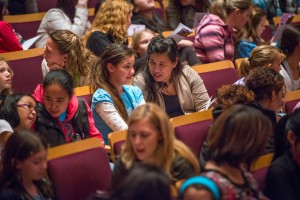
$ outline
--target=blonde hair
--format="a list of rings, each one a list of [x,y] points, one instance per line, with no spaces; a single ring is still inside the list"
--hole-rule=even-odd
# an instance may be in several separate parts
[[[209,12],[218,16],[224,21],[225,21],[228,16],[234,11],[238,9],[242,11],[242,12],[246,10],[252,6],[252,4],[251,0],[215,0],[211,5],[209,9],[211,11]]]
[[[52,39],[59,51],[63,54],[67,54],[68,58],[65,66],[64,67],[65,70],[73,77],[74,81],[74,86],[76,87],[81,86],[80,81],[80,77],[86,77],[88,74],[90,67],[96,58],[87,50],[81,40],[77,35],[72,32],[68,30],[57,30],[50,34],[50,38]]]
[[[8,63],[5,59],[6,58],[0,57],[0,64],[4,62],[5,63],[8,65],[10,70],[9,71],[10,75],[11,73],[11,78],[12,78],[14,74],[12,69],[10,67]],[[7,95],[12,94],[12,87],[10,88],[5,89],[1,91],[0,90],[0,95]]]
[[[269,45],[262,45],[253,49],[251,53],[249,58],[244,58],[241,63],[239,70],[239,73],[241,77],[246,77],[252,69],[259,67],[266,67],[270,64],[273,64],[276,60],[281,58],[281,54],[279,49],[273,46]]]
[[[92,32],[97,31],[110,35],[112,35],[116,42],[121,43],[123,43],[127,41],[127,22],[129,14],[131,13],[133,9],[133,5],[128,2],[129,1],[123,0],[106,0],[101,6],[96,15],[91,27],[84,36],[84,40],[86,44],[86,42],[92,33]]]
[[[157,104],[152,103],[148,103],[139,107],[133,111],[129,119],[128,124],[129,128],[133,124],[140,120],[145,119],[154,126],[158,133],[160,138],[159,144],[153,155],[156,165],[164,169],[167,175],[172,179],[175,179],[172,175],[172,164],[174,159],[176,155],[180,156],[193,166],[195,173],[199,173],[200,171],[198,162],[196,158],[189,148],[180,141],[175,138],[174,134],[174,130],[170,122],[168,117]],[[125,144],[121,154],[121,159],[127,169],[131,168],[134,164],[136,162],[137,158],[132,145],[130,141],[130,136],[131,135],[127,134]]]
[[[134,53],[138,56],[141,56],[139,55],[138,55],[137,51],[141,42],[141,39],[144,33],[149,33],[153,35],[154,36],[158,35],[152,31],[148,29],[147,29],[140,31],[136,32],[132,35],[132,39],[130,44],[130,48],[132,48]]]

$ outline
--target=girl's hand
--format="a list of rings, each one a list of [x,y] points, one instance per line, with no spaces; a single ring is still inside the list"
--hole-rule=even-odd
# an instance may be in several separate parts
[[[76,6],[76,7],[80,7],[85,8],[87,7],[87,4],[88,0],[78,0],[78,2]]]

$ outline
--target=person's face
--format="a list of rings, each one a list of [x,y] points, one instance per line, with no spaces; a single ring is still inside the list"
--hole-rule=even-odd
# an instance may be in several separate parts
[[[6,62],[2,61],[2,63],[0,60],[0,93],[5,89],[11,88],[12,84],[11,86],[12,79],[11,81],[12,77],[12,71]]]
[[[47,150],[43,149],[32,155],[23,161],[16,161],[16,167],[19,171],[23,181],[29,182],[32,181],[37,181],[41,179],[45,176],[47,168]]]
[[[260,35],[264,32],[265,28],[266,16],[265,16],[263,17],[262,17],[259,23],[256,28],[256,32],[258,36],[262,36]]]
[[[68,105],[70,98],[67,92],[61,85],[57,84],[51,84],[53,85],[49,85],[45,88],[44,95],[44,106],[45,108],[49,113],[52,117],[56,118],[58,117],[67,110]]]
[[[195,6],[195,1],[197,0],[179,0],[182,6],[187,6],[191,5]]]
[[[198,199],[205,200],[212,200],[214,199],[212,195],[208,190],[204,189],[197,189],[194,187],[189,187],[189,189],[188,187],[184,193],[184,196],[183,200],[200,200]]]
[[[134,0],[134,4],[135,8],[137,11],[137,12],[141,12],[148,11],[154,9],[155,5],[154,0]]]
[[[140,57],[144,57],[142,56],[146,55],[147,49],[149,44],[151,40],[154,36],[153,34],[145,31],[141,36],[140,44],[139,45],[137,49],[137,52]]]
[[[281,69],[281,67],[280,67],[282,59],[280,54],[278,54],[278,58],[272,63],[271,63],[269,67],[273,69],[279,73],[279,72]]]
[[[248,8],[248,9],[243,11],[239,10],[235,11],[237,12],[236,18],[235,25],[234,29],[235,27],[236,29],[239,30],[250,20],[250,18],[252,11],[252,7]]]
[[[276,113],[277,113],[283,108],[285,104],[285,100],[286,92],[285,85],[280,91],[276,93],[277,92],[273,92],[273,97],[272,101],[271,105],[272,103],[272,107],[271,109]]]
[[[176,67],[178,61],[174,62],[171,61],[166,54],[154,53],[149,56],[149,58],[148,65],[150,73],[155,81],[158,82],[169,82],[169,81],[171,78],[173,69]]]
[[[115,66],[110,63],[109,63],[107,67],[109,72],[109,79],[112,84],[117,88],[122,85],[130,84],[134,74],[134,67],[135,59],[133,55],[132,56],[125,58],[116,65]]]
[[[37,113],[36,115],[37,106],[35,101],[32,97],[28,96],[23,96],[17,103],[17,111],[20,119],[20,123],[19,124],[15,129],[30,129],[34,123],[36,119]]]
[[[63,69],[67,61],[68,56],[67,55],[60,52],[57,47],[53,40],[49,37],[47,40],[45,49],[44,54],[44,56],[50,71],[57,68],[62,69]]]
[[[142,119],[130,125],[128,129],[129,139],[138,160],[148,162],[154,162],[153,157],[156,150],[158,146],[160,138],[159,135],[158,130],[146,119]]]

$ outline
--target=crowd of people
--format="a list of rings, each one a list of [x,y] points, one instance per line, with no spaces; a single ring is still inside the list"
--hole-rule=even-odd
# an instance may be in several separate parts
[[[57,0],[57,5],[46,13],[36,33],[38,37],[34,47],[45,47],[44,58],[41,64],[44,79],[30,95],[13,91],[13,71],[9,62],[0,56],[0,148],[1,152],[0,169],[0,199],[43,199],[48,200],[55,199],[55,190],[47,174],[47,149],[53,147],[91,137],[98,138],[103,147],[109,144],[108,136],[110,132],[126,130],[126,137],[120,154],[112,165],[112,186],[110,190],[92,193],[90,199],[107,200],[152,199],[171,200],[171,186],[177,187],[178,198],[185,200],[198,199],[212,200],[253,199],[281,199],[298,200],[300,195],[300,153],[299,146],[300,114],[300,102],[292,113],[284,113],[286,92],[300,90],[300,29],[293,25],[286,26],[277,45],[273,46],[262,38],[266,21],[285,12],[297,13],[299,4],[295,9],[288,1],[250,0],[170,0],[163,17],[156,12],[154,0],[99,0],[92,24],[88,19],[89,0]],[[227,60],[233,61],[238,58],[243,58],[237,71],[240,79],[230,85],[220,86],[216,92],[216,101],[211,108],[213,118],[198,159],[185,143],[176,138],[170,118],[207,110],[210,99],[202,77],[190,66]],[[6,14],[38,13],[36,0],[13,1],[0,0],[0,53],[11,52],[22,50],[22,38],[4,18]],[[274,153],[273,161],[268,170],[263,188],[259,188],[250,168],[261,155]],[[163,32],[176,28],[180,22],[195,30],[195,37],[179,40],[162,36]],[[92,93],[91,104],[74,94],[74,87],[89,86]],[[135,33],[128,39],[128,29],[131,24],[143,24],[147,29]],[[199,11],[206,13],[194,28],[194,18]]]

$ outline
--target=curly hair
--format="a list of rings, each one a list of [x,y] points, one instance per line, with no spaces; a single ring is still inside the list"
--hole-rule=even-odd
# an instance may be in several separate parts
[[[250,103],[254,102],[255,96],[253,92],[245,87],[246,86],[238,85],[223,85],[222,87],[217,90],[217,96],[216,94],[217,102],[217,103],[222,105],[224,110],[227,109],[233,105],[238,104],[252,104]]]
[[[259,67],[261,68],[256,68],[250,71],[250,72],[246,79],[246,87],[254,92],[256,101],[261,101],[272,97],[273,92],[277,93],[285,86],[283,77],[277,72],[275,70],[268,67]]]
[[[134,6],[127,1],[125,0],[106,0],[101,6],[99,10],[96,15],[91,27],[83,37],[85,42],[87,41],[93,31],[99,31],[108,35],[112,35],[116,42],[121,43],[123,43],[127,41],[127,21],[129,16],[132,12]]]
[[[249,58],[244,58],[241,63],[241,65],[238,70],[241,77],[246,77],[252,69],[260,67],[268,67],[268,65],[273,64],[276,60],[281,59],[281,53],[279,49],[273,46],[269,45],[262,45],[253,49],[251,53]]]
[[[66,64],[64,68],[74,79],[74,83],[76,87],[81,86],[80,81],[80,77],[86,77],[88,74],[90,67],[94,61],[95,59],[91,52],[87,50],[81,40],[77,35],[72,32],[68,30],[57,30],[50,34],[50,37],[56,45],[58,49],[62,54],[66,54],[68,55],[68,59]]]

